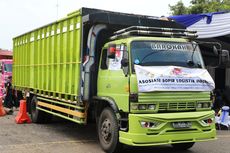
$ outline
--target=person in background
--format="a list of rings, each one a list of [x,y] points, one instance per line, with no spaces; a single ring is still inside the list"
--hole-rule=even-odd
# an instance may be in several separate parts
[[[18,94],[16,89],[14,89],[16,88],[12,89],[13,95],[13,104],[16,110],[18,110],[20,104],[19,99],[20,97],[18,97]],[[22,99],[23,98],[21,98],[21,99]]]
[[[4,107],[8,108],[9,110],[6,112],[9,114],[13,113],[13,104],[14,106],[13,101],[13,97],[12,82],[11,84],[12,80],[12,76],[9,76],[7,79],[7,81],[5,85],[6,90],[6,94],[4,102]]]
[[[215,97],[213,105],[213,110],[215,111],[216,115],[221,109],[224,105],[224,103],[221,90],[220,89],[216,89],[214,93],[214,97]]]

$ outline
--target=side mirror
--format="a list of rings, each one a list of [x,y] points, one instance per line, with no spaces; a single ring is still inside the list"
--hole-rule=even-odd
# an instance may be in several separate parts
[[[213,45],[213,52],[215,55],[219,55],[218,50],[215,45],[214,47]]]
[[[230,61],[229,56],[229,51],[227,50],[222,50],[221,53],[220,57],[221,55],[221,64],[225,64],[224,65],[229,63],[229,59]]]
[[[219,49],[219,51],[214,44],[213,49],[213,53],[217,56],[219,57],[219,63],[218,61],[219,65],[220,66],[228,67],[230,64],[229,51],[227,50],[223,50]]]
[[[129,64],[129,62],[127,58],[123,58],[121,61],[122,68],[123,67],[127,67]]]
[[[121,65],[122,65],[123,72],[127,78],[129,71],[129,65],[128,67],[129,63],[129,60],[127,58],[123,58],[121,61]]]

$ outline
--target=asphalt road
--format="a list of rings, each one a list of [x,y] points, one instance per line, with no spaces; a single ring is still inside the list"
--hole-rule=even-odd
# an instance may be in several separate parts
[[[95,124],[91,124],[87,126],[80,126],[77,124],[60,120],[56,120],[50,124],[16,124],[14,120],[15,116],[18,112],[14,112],[14,114],[0,117],[0,153],[103,153],[99,145],[96,136]],[[182,153],[230,153],[230,131],[218,131],[218,139],[214,141],[204,142],[198,143],[193,146],[190,150],[179,152]],[[124,153],[178,153],[178,151],[172,150],[171,146],[158,146],[160,147],[137,148],[129,147],[125,147]]]

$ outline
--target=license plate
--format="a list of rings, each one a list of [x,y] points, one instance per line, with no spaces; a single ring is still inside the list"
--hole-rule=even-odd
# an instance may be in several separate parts
[[[192,124],[191,122],[176,122],[172,123],[172,125],[173,127],[178,129],[185,128],[189,128],[193,125]]]

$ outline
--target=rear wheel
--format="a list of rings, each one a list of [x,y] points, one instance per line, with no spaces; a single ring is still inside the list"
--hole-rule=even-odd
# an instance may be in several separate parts
[[[194,142],[190,142],[188,143],[184,143],[172,144],[173,148],[175,148],[177,150],[186,150],[192,147],[195,143]]]
[[[104,109],[103,110],[99,118],[98,125],[98,129],[97,127],[99,140],[101,146],[104,151],[108,153],[112,153],[119,152],[121,149],[121,145],[119,142],[119,134],[118,123],[115,116],[114,111],[110,108],[108,107]]]
[[[52,119],[52,115],[45,112],[41,111],[37,109],[37,101],[38,103],[37,98],[38,97],[34,96],[33,97],[30,104],[31,108],[30,106],[31,112],[31,118],[34,123],[47,123],[51,121]]]

